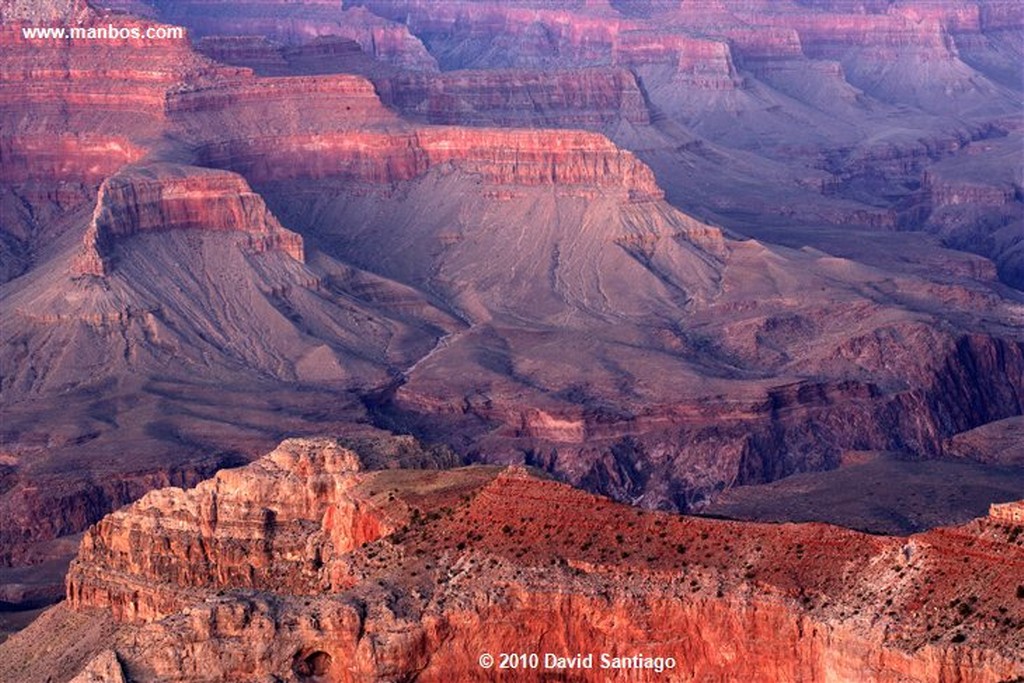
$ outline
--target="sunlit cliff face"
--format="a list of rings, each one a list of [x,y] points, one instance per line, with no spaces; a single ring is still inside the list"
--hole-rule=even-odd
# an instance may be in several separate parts
[[[721,677],[797,675],[818,679],[918,680],[953,675],[972,681],[1000,680],[1024,667],[1015,648],[1016,625],[1023,618],[1011,570],[1021,553],[1010,525],[1000,516],[904,539],[861,534],[823,525],[759,525],[646,513],[532,475],[521,469],[472,468],[441,472],[360,472],[357,455],[329,441],[292,440],[247,468],[226,472],[190,491],[157,491],[89,531],[69,577],[69,607],[109,614],[119,623],[125,647],[118,652],[129,674],[181,681],[212,665],[222,675],[309,675],[315,669],[335,680],[374,680],[414,669],[431,681],[457,674],[471,681],[491,675],[479,655],[510,651],[517,643],[529,642],[532,652],[593,654],[583,680],[598,680],[613,659],[639,658],[637,677],[650,681],[663,673],[641,663],[647,659],[670,663],[676,675]],[[508,675],[528,680],[533,674],[514,663]],[[969,551],[973,560],[968,572],[960,558]],[[561,667],[557,656],[538,666]]]

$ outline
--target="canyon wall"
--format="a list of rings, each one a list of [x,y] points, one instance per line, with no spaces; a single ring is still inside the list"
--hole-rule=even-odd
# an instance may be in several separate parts
[[[213,680],[261,676],[338,681],[400,680],[414,672],[424,680],[489,680],[493,673],[478,666],[481,653],[538,652],[674,658],[673,675],[711,680],[795,678],[846,681],[1001,681],[1024,673],[1015,637],[1024,622],[1024,606],[1013,596],[1024,557],[1012,527],[997,517],[904,538],[868,535],[819,524],[761,525],[643,512],[534,476],[522,469],[469,468],[444,472],[359,472],[355,454],[323,439],[291,440],[249,467],[223,473],[194,489],[155,492],[89,530],[68,580],[69,606],[90,615],[109,611],[122,627],[94,648],[113,651],[128,678],[158,681]],[[596,669],[568,673],[573,680],[602,680],[609,672]],[[631,680],[662,680],[666,674],[641,668],[630,671]],[[32,638],[31,630],[0,647],[8,655]],[[506,671],[509,680],[534,680],[537,670]],[[72,612],[61,606],[52,617],[73,624]]]
[[[254,139],[238,139],[207,144],[199,154],[203,164],[232,169],[256,184],[295,179],[339,178],[351,181],[386,185],[413,179],[436,167],[448,167],[481,177],[487,184],[535,186],[591,186],[612,194],[624,194],[632,200],[661,199],[662,193],[649,169],[630,153],[620,149],[601,135],[581,132],[528,131],[492,129],[485,130],[436,127],[411,131],[330,133]]]
[[[122,164],[138,160],[145,150],[143,139],[153,136],[163,123],[166,92],[184,78],[203,72],[217,72],[214,66],[191,51],[187,37],[149,41],[134,38],[105,40],[26,38],[21,29],[34,26],[25,22],[4,23],[0,28],[0,45],[4,75],[0,83],[0,121],[4,122],[0,145],[4,158],[2,181],[13,184],[29,180],[96,182]],[[132,18],[101,16],[92,11],[77,26],[86,29],[141,30],[149,25]],[[66,26],[50,22],[38,26]]]
[[[328,441],[289,441],[248,468],[223,470],[188,492],[178,488],[161,489],[147,494],[132,508],[142,513],[115,512],[86,534],[68,579],[68,593],[72,606],[111,605],[118,619],[152,621],[182,609],[200,591],[242,587],[302,595],[320,591],[319,570],[333,553],[346,553],[393,530],[397,524],[388,513],[351,494],[360,465],[358,456]],[[157,537],[163,538],[159,550],[150,544]]]
[[[559,71],[525,69],[445,72],[437,74],[409,73],[375,80],[382,101],[408,118],[430,124],[578,128],[597,130],[624,121],[637,125],[650,124],[649,112],[634,75],[627,70],[618,68],[591,68],[583,70]]]
[[[345,3],[304,0],[293,2],[282,0],[267,0],[242,4],[212,0],[157,0],[151,3],[165,21],[188,26],[197,36],[224,35],[258,35],[270,37],[289,44],[299,44],[325,35],[342,37],[355,42],[368,54],[383,62],[411,69],[436,69],[436,62],[416,37],[402,24],[386,20],[359,7],[350,7]]]

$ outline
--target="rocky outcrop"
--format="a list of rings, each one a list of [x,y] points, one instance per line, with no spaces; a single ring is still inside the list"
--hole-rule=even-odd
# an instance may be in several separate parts
[[[234,114],[238,119],[236,125],[266,125],[273,123],[260,119],[261,115],[278,113],[282,118],[301,106],[308,119],[300,122],[289,121],[289,125],[317,129],[338,127],[351,129],[363,126],[377,127],[397,122],[396,117],[382,105],[371,83],[360,76],[338,75],[277,78],[272,77],[211,80],[179,88],[169,94],[166,112],[193,130],[208,134],[227,131],[213,131],[203,128],[216,122],[209,117],[215,114]]]
[[[405,117],[431,124],[488,125],[494,126],[578,128],[596,130],[623,121],[636,125],[650,124],[649,112],[635,77],[626,69],[592,68],[572,71],[500,70],[430,73],[412,73],[376,79],[377,89],[383,102],[401,112]]]
[[[250,189],[242,177],[228,172],[166,164],[156,164],[129,169],[109,178],[102,184],[92,220],[84,238],[84,250],[73,267],[73,274],[103,276],[111,270],[117,242],[135,235],[162,230],[197,230],[239,232],[245,235],[244,245],[255,252],[279,249],[301,263],[304,259],[302,237],[283,228],[266,207],[261,197]]]
[[[198,36],[227,35],[262,35],[290,44],[299,44],[324,36],[337,36],[356,42],[364,52],[386,63],[413,69],[436,69],[436,62],[416,37],[402,24],[389,21],[360,8],[322,0],[302,0],[295,2],[284,0],[263,0],[242,5],[216,0],[153,0],[152,4],[164,20],[186,26]]]
[[[332,442],[291,440],[249,467],[223,471],[190,491],[174,488],[157,490],[144,496],[130,510],[109,515],[83,538],[80,554],[69,572],[68,595],[73,606],[110,605],[118,619],[149,621],[182,609],[199,592],[240,587],[302,595],[321,590],[320,570],[334,553],[346,553],[395,529],[402,519],[353,494],[360,465],[356,454]]]
[[[110,650],[105,650],[91,660],[84,670],[71,680],[70,683],[125,683],[123,671],[116,654]]]
[[[482,178],[487,184],[521,186],[591,187],[609,195],[622,195],[635,200],[661,199],[662,193],[648,167],[601,135],[576,131],[565,132],[525,130],[471,129],[437,127],[408,131],[380,132],[365,131],[235,140],[208,144],[201,153],[201,160],[208,165],[230,168],[256,183],[295,179],[337,178],[373,184],[391,184],[416,178],[434,168],[450,167]]]
[[[603,13],[599,5],[591,13],[551,7],[528,7],[498,3],[485,4],[456,1],[437,6],[415,0],[399,2],[379,2],[368,0],[361,3],[379,15],[408,25],[413,34],[420,37],[446,70],[465,68],[538,68],[552,62],[555,54],[558,64],[571,67],[598,66],[646,67],[659,66],[670,68],[676,83],[705,90],[732,90],[739,82],[728,43],[688,32],[666,31],[658,27],[618,16],[608,7]]]
[[[130,679],[173,681],[274,677],[349,681],[400,680],[414,672],[420,680],[490,680],[479,655],[515,652],[592,657],[590,667],[571,674],[581,680],[604,680],[613,657],[637,680],[659,680],[668,674],[712,680],[769,679],[995,682],[1024,674],[1016,636],[1024,621],[1024,604],[1015,595],[1024,558],[1014,529],[996,518],[904,538],[868,535],[819,524],[763,525],[642,512],[534,476],[522,469],[471,468],[444,472],[357,472],[355,457],[328,440],[290,441],[250,467],[225,473],[191,491],[172,490],[152,494],[89,531],[68,581],[72,609],[110,612],[123,624],[119,633],[94,647],[113,650]],[[557,661],[540,659],[537,665],[507,672],[511,680],[533,680],[538,671],[565,676]],[[0,646],[5,661],[32,638],[32,629]]]

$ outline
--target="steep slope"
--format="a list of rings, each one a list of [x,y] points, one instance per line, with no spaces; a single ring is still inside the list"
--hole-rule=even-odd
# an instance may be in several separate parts
[[[96,656],[92,669],[113,658],[127,679],[198,681],[277,676],[289,680],[490,680],[494,673],[479,665],[481,653],[537,652],[539,663],[504,672],[510,680],[535,680],[539,673],[600,681],[626,667],[634,680],[657,680],[672,675],[712,680],[805,678],[853,681],[1007,680],[1024,672],[1016,635],[1023,620],[1016,568],[1024,564],[1009,505],[967,525],[908,537],[870,536],[823,525],[763,525],[645,513],[531,475],[522,469],[469,468],[434,474],[405,471],[359,472],[357,455],[327,440],[290,441],[248,468],[223,473],[191,491],[157,491],[89,531],[68,580],[69,605],[52,609],[37,625],[1,645],[3,674],[34,682],[45,673],[63,681]],[[30,648],[36,630],[82,633],[81,614],[108,627],[72,652],[49,653]],[[589,667],[569,672],[543,654],[592,657]]]
[[[354,302],[330,296],[320,275],[304,267],[302,239],[282,226],[240,176],[226,172],[164,164],[130,168],[105,180],[91,218],[71,261],[55,259],[15,282],[8,299],[8,314],[25,321],[5,329],[22,341],[23,362],[7,365],[27,374],[5,376],[5,389],[30,393],[58,387],[70,389],[94,376],[94,365],[56,360],[71,348],[114,375],[115,365],[167,367],[158,357],[172,358],[186,376],[188,364],[234,368],[238,362],[251,371],[284,378],[311,374],[324,381],[370,372],[378,349],[386,346],[373,335],[395,336],[381,321]],[[95,352],[61,338],[83,328],[94,327]],[[32,325],[51,327],[42,346],[35,349],[31,340],[43,338],[28,331]],[[340,365],[330,348],[349,351]],[[14,350],[19,344],[9,337],[5,348]],[[385,356],[377,356],[376,363],[388,363]]]

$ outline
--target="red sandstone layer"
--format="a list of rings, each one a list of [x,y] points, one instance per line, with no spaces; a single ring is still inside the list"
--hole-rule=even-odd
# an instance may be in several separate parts
[[[591,186],[613,194],[624,193],[634,199],[659,199],[663,196],[649,168],[599,134],[574,131],[550,131],[446,128],[440,127],[406,131],[383,132],[359,131],[267,138],[238,139],[208,144],[200,155],[205,164],[233,169],[256,183],[296,178],[340,178],[354,181],[389,184],[415,178],[434,168],[448,166],[480,177],[489,184],[535,186]]]
[[[1024,557],[1020,535],[1002,516],[905,538],[872,536],[821,525],[748,524],[643,512],[514,470],[474,468],[449,472],[358,472],[355,456],[328,440],[288,441],[248,468],[223,473],[192,491],[170,489],[150,495],[89,531],[68,579],[68,596],[73,609],[109,612],[122,623],[120,635],[100,645],[114,648],[128,676],[179,682],[198,677],[288,676],[313,667],[330,680],[359,682],[415,675],[422,680],[483,680],[492,674],[477,665],[479,654],[523,651],[673,657],[678,664],[672,675],[718,680],[998,681],[1024,674],[1016,636],[1024,625],[1024,602],[1015,596]],[[607,671],[581,671],[578,680],[602,680]],[[509,671],[510,680],[531,680],[536,671]],[[639,669],[635,680],[660,680],[664,675]]]

